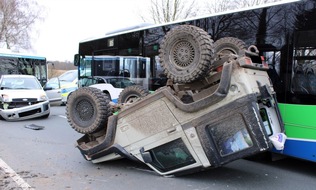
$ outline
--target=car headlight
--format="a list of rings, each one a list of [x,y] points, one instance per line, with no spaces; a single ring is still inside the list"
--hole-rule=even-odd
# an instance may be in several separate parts
[[[1,101],[4,102],[10,102],[10,100],[9,95],[3,94],[1,96]]]
[[[48,96],[47,98],[46,94],[42,94],[40,97],[40,101],[44,101],[48,100]]]

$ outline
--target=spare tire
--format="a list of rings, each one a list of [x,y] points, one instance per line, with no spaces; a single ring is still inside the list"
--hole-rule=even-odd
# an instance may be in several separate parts
[[[214,43],[214,54],[216,57],[221,56],[232,54],[239,55],[239,54],[241,51],[242,50],[246,50],[246,46],[245,42],[237,38],[231,37],[225,37],[221,38]]]
[[[66,113],[68,122],[73,129],[80,133],[87,134],[93,133],[106,128],[107,121],[109,116],[113,114],[109,103],[110,101],[108,97],[100,90],[96,88],[88,87],[82,87],[71,93],[68,98],[66,109]]]
[[[124,89],[120,94],[118,100],[118,102],[119,104],[124,103],[133,103],[137,101],[141,98],[147,96],[149,93],[150,92],[143,87],[139,85],[132,85],[134,86],[129,86]]]
[[[246,44],[241,40],[237,38],[231,37],[224,37],[222,38],[221,38],[214,43],[214,56],[213,61],[214,59],[213,68],[211,69],[215,69],[223,65],[224,62],[227,61],[229,55],[240,55],[242,51],[242,50],[246,50]]]
[[[162,41],[160,45],[159,55],[161,67],[164,69],[164,72],[168,78],[172,80],[176,83],[189,83],[207,75],[209,70],[211,66],[213,53],[213,41],[210,37],[207,32],[195,26],[187,25],[181,25],[174,28],[166,34]]]

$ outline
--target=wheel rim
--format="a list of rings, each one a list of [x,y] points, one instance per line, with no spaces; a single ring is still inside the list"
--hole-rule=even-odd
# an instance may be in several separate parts
[[[129,95],[126,99],[126,103],[133,103],[137,101],[140,97],[141,96],[135,95]]]
[[[172,57],[171,58],[176,66],[182,69],[183,68],[187,67],[193,63],[195,52],[194,48],[190,42],[186,41],[178,41],[173,47],[171,51],[172,53],[171,52]]]
[[[79,101],[75,109],[76,109],[76,113],[78,113],[78,115],[79,119],[83,121],[87,121],[91,120],[92,117],[93,119],[94,113],[94,108],[91,102],[87,100],[82,100],[80,101]]]
[[[224,49],[223,49],[217,54],[222,55],[226,55],[235,54],[235,55],[239,53],[234,50],[235,49],[230,48],[226,48]]]

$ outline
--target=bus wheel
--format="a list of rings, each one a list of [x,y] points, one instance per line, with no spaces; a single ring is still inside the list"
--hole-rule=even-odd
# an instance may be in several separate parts
[[[146,96],[150,93],[146,89],[139,85],[132,85],[134,86],[129,86],[124,89],[120,94],[118,99],[118,103],[120,104],[129,103],[133,103],[137,101],[141,98]]]
[[[173,80],[176,83],[189,83],[195,81],[195,80],[204,76],[208,73],[212,63],[211,59],[213,55],[213,41],[207,33],[203,30],[195,26],[187,25],[181,25],[174,28],[166,34],[161,43],[159,53],[160,63],[164,71],[168,78]]]
[[[237,38],[231,37],[225,37],[218,40],[214,43],[214,54],[216,57],[214,58],[217,58],[223,56],[233,54],[237,55],[239,54],[241,50],[246,50],[246,44],[241,40]]]
[[[108,118],[112,113],[108,97],[104,95],[102,91],[96,88],[88,87],[82,87],[71,93],[69,97],[68,96],[68,101],[66,107],[66,113],[68,121],[72,128],[76,130],[77,132],[85,134],[90,134],[106,128]]]

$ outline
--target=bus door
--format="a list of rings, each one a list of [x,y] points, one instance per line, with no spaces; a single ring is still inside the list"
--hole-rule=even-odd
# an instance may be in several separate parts
[[[150,70],[150,58],[142,57],[122,57],[120,67],[120,76],[127,77],[128,77],[134,82],[138,85],[142,86],[146,89],[148,89],[149,84]]]
[[[34,76],[39,80],[42,85],[42,86],[46,84],[47,80],[47,67],[46,60],[34,60],[33,64],[32,64],[34,72]]]

